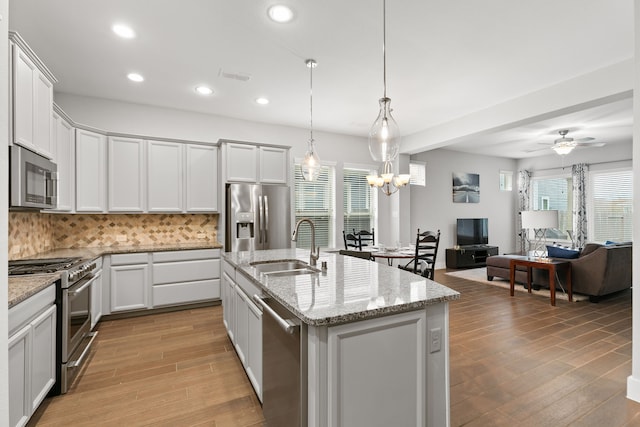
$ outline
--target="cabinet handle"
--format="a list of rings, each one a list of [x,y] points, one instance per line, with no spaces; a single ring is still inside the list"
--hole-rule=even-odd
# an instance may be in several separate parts
[[[293,334],[298,326],[288,319],[284,319],[277,313],[258,295],[254,295],[253,298],[254,301],[263,308],[263,310],[270,314],[282,329],[285,330],[289,334]]]

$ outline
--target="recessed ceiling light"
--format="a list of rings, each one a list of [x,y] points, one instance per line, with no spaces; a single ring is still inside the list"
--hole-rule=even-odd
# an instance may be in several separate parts
[[[256,98],[255,102],[260,105],[265,105],[269,104],[270,101],[267,98],[261,97],[257,98]]]
[[[129,27],[123,24],[114,24],[112,27],[112,31],[119,36],[123,38],[129,39],[134,38],[136,37],[136,33]]]
[[[137,73],[129,73],[127,76],[128,79],[135,82],[140,82],[144,81],[144,77],[141,75]]]
[[[292,20],[294,15],[292,9],[287,6],[283,5],[274,5],[268,8],[268,16],[274,21],[280,23],[286,23]]]
[[[201,94],[202,95],[211,95],[213,92],[214,91],[210,88],[206,86],[197,86],[195,89],[197,93]]]

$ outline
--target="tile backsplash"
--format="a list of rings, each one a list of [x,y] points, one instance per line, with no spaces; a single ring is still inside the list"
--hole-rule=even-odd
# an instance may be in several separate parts
[[[24,258],[47,250],[63,248],[96,247],[124,245],[128,246],[147,245],[162,243],[185,243],[197,241],[217,242],[217,234],[218,214],[57,214],[22,212],[9,212],[9,244],[8,253],[9,259]]]

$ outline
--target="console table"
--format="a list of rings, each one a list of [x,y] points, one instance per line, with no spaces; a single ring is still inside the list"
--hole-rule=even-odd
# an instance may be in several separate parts
[[[510,260],[510,295],[514,297],[515,272],[515,268],[518,264],[527,268],[527,288],[529,293],[531,293],[531,286],[532,268],[544,269],[548,271],[550,292],[551,305],[555,307],[555,278],[558,267],[565,269],[565,274],[568,297],[569,302],[573,301],[572,300],[571,262],[566,260],[561,260],[553,258],[514,258]]]
[[[482,267],[486,265],[486,258],[490,256],[498,255],[498,246],[480,245],[475,245],[471,246],[462,246],[458,248],[446,248],[446,264],[447,268],[459,268]]]

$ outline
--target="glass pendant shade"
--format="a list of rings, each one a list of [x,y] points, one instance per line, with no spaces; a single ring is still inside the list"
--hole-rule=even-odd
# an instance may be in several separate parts
[[[302,162],[301,167],[302,174],[305,181],[316,181],[320,173],[320,160],[315,150],[314,141],[310,139],[308,149]]]
[[[379,100],[380,110],[378,115],[370,130],[369,137],[369,149],[372,159],[377,162],[389,162],[395,160],[399,152],[401,138],[399,128],[391,114],[390,99],[385,97]]]

